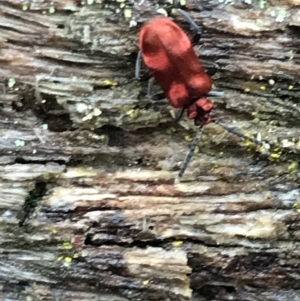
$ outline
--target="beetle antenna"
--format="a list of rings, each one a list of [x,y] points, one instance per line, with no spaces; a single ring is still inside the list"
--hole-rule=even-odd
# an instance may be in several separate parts
[[[180,179],[183,175],[190,162],[195,151],[195,149],[199,142],[201,138],[203,130],[203,127],[200,127],[191,145],[190,149],[182,166],[178,175],[178,176]]]
[[[195,31],[200,32],[201,30],[201,29],[196,23],[189,15],[188,13],[187,13],[183,10],[179,8],[175,10],[180,13],[185,19],[188,23],[189,22],[192,27],[193,27]]]
[[[230,128],[214,120],[213,122],[216,124],[217,124],[227,131],[228,132],[245,140],[251,141],[252,142],[260,146],[265,147],[265,143],[256,139],[245,135],[240,132],[239,132],[232,128]]]

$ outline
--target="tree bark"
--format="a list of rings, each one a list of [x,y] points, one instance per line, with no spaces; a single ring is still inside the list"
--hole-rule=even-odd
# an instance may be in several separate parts
[[[142,24],[170,7],[170,1],[74,1],[31,1],[1,0],[0,5],[0,75],[2,94],[0,100],[0,222],[0,274],[1,300],[19,301],[32,300],[101,300],[126,301],[204,300],[281,301],[300,300],[300,260],[299,141],[299,37],[300,15],[298,0],[280,1],[187,1],[185,9],[202,29],[201,41],[195,48],[202,58],[217,63],[218,71],[213,77],[214,85],[225,92],[225,98],[215,100],[215,115],[223,124],[268,142],[270,150],[262,149],[226,132],[216,124],[206,126],[198,149],[181,182],[174,181],[197,128],[185,117],[178,125],[173,122],[174,111],[166,100],[152,101],[146,94],[146,83],[134,79],[138,31]],[[189,27],[179,14],[171,17],[187,31]]]

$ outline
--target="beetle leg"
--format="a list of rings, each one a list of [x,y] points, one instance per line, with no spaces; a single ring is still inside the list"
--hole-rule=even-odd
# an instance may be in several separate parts
[[[182,166],[178,175],[178,178],[181,178],[183,175],[190,162],[195,151],[196,147],[198,144],[201,138],[203,130],[203,127],[200,127],[191,145],[190,149],[184,162]]]
[[[151,99],[157,100],[165,98],[165,97],[164,93],[159,93],[152,95],[151,96],[153,85],[155,80],[154,77],[150,77],[149,81],[148,82],[148,95],[149,95]],[[135,68],[135,78],[139,80],[141,80],[141,76],[140,74],[141,68],[141,64],[142,58],[141,51],[139,51],[137,56]]]
[[[142,58],[141,53],[141,51],[139,51],[137,56],[135,68],[135,77],[138,79],[140,79],[141,62]]]
[[[202,58],[202,65],[205,70],[205,72],[210,76],[214,76],[212,75],[216,74],[217,70],[219,69],[219,65],[216,63],[206,60],[203,60]]]
[[[176,123],[180,121],[182,117],[185,110],[185,108],[182,108],[176,113],[174,122]]]
[[[196,24],[196,23],[190,16],[190,15],[183,10],[181,9],[176,9],[177,12],[181,14],[184,18],[191,26],[194,33],[193,37],[191,39],[192,45],[195,46],[199,41],[201,37],[201,30],[200,26]],[[211,76],[215,74],[219,68],[218,64],[203,60],[202,59],[202,64],[206,72],[209,76]]]
[[[183,10],[179,8],[175,10],[180,13],[191,26],[195,32],[200,33],[201,29],[200,26],[198,26],[194,20],[190,17],[190,15]]]
[[[220,97],[223,97],[225,95],[224,91],[212,91],[208,92],[207,96],[214,97],[218,97],[216,98]]]
[[[251,141],[252,142],[259,146],[264,147],[267,149],[269,148],[269,144],[263,142],[251,137],[249,137],[245,135],[240,132],[239,132],[232,128],[230,128],[222,124],[215,120],[213,122],[218,125],[225,129],[228,132],[232,134],[245,140]]]
[[[190,17],[190,15],[183,10],[178,8],[176,11],[181,14],[184,18],[191,26],[193,31],[195,32],[191,40],[193,47],[196,43],[197,44],[201,37],[201,30],[200,26],[198,26],[194,20]]]
[[[150,94],[150,98],[153,100],[161,100],[166,98],[165,94],[162,92],[158,93],[155,94],[151,95]]]
[[[152,91],[155,80],[154,77],[151,77],[148,82],[148,92],[147,92],[149,97],[153,100],[160,100],[166,98],[164,93],[163,92],[155,93],[157,94],[152,94]]]
[[[202,36],[198,33],[197,33],[193,35],[191,39],[191,42],[193,46],[197,45],[201,37]]]
[[[150,97],[151,97],[153,86],[155,81],[154,77],[151,77],[148,82],[148,88],[147,92]]]

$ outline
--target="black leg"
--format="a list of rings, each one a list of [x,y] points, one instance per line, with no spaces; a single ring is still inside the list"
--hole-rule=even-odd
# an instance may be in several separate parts
[[[152,95],[149,95],[152,100],[161,100],[166,98],[165,94],[162,92],[157,93]]]
[[[151,77],[148,82],[148,88],[147,92],[150,97],[151,97],[153,86],[155,81],[154,77]]]
[[[225,94],[224,91],[211,91],[206,95],[212,97],[218,97],[216,98],[220,97],[224,97]]]
[[[195,149],[198,144],[200,140],[202,135],[203,127],[200,127],[191,145],[190,149],[186,158],[182,166],[178,175],[178,178],[181,178],[183,175],[190,162],[195,151]]]
[[[232,134],[245,140],[250,141],[262,147],[267,147],[268,144],[265,143],[254,138],[250,137],[249,137],[245,135],[240,132],[239,132],[232,128],[230,128],[214,120],[213,122],[217,124],[223,128],[228,132]]]
[[[190,16],[190,15],[183,10],[181,9],[176,9],[177,12],[181,14],[184,18],[191,26],[193,32],[194,32],[192,37],[191,40],[193,46],[195,46],[199,41],[201,37],[201,30],[200,26],[196,24],[196,23]],[[209,76],[211,76],[215,74],[219,68],[218,64],[203,60],[202,59],[202,64],[206,72]]]
[[[177,12],[181,14],[184,18],[191,26],[192,30],[194,33],[192,38],[191,39],[192,44],[193,46],[197,44],[199,41],[201,37],[201,30],[200,26],[198,26],[194,20],[190,17],[190,15],[183,10],[181,9],[176,9]]]
[[[210,76],[212,76],[217,73],[218,69],[219,69],[219,65],[213,62],[206,60],[202,59],[201,61],[202,65],[204,68],[206,73]]]
[[[199,35],[201,31],[200,25],[199,27],[194,20],[190,17],[190,15],[183,10],[181,9],[176,9],[176,11],[180,13],[191,26],[193,30],[194,31],[198,33]]]
[[[148,96],[153,100],[160,100],[166,98],[164,93],[163,92],[155,93],[157,94],[152,94],[152,91],[155,80],[154,77],[151,77],[148,82]]]
[[[174,122],[176,123],[180,121],[182,117],[185,110],[185,108],[180,108],[182,109],[178,109],[180,110],[176,113]]]
[[[138,79],[140,79],[141,62],[142,59],[141,55],[141,51],[139,51],[137,56],[135,68],[135,77]]]
[[[201,37],[201,35],[197,33],[193,35],[191,39],[191,42],[193,46],[197,45]]]

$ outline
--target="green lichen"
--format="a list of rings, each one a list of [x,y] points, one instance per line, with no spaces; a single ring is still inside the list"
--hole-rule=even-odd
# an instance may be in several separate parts
[[[259,0],[258,3],[259,8],[262,9],[265,7],[266,1],[267,0]]]
[[[64,242],[63,244],[63,248],[67,250],[69,250],[73,248],[72,244],[69,242]]]
[[[16,140],[15,139],[15,144],[17,147],[21,147],[25,146],[25,141],[23,140],[18,140],[20,139]]]
[[[16,80],[14,78],[10,78],[8,81],[8,87],[10,88],[14,88],[12,87],[16,84]]]
[[[49,9],[49,13],[51,14],[55,13],[55,7],[54,6],[50,6]]]

